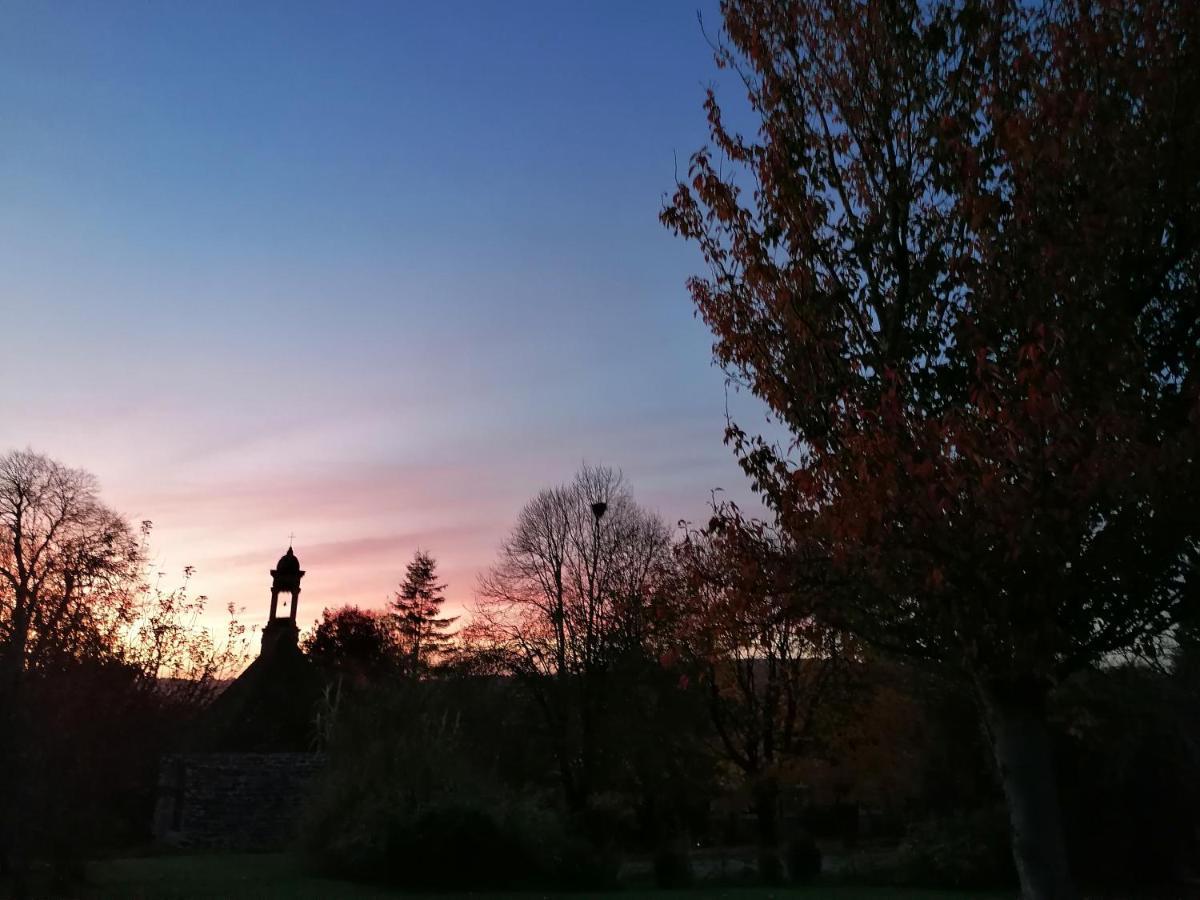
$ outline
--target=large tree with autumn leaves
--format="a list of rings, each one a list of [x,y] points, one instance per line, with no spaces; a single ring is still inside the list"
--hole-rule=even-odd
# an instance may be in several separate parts
[[[958,671],[975,688],[1008,798],[1016,859],[1026,898],[1071,897],[1044,712],[1049,692],[1072,672],[1159,636],[1195,608],[1200,550],[1200,372],[1200,4],[1186,0],[1113,0],[1058,3],[822,0],[724,0],[717,64],[740,74],[758,125],[757,134],[736,134],[712,91],[706,103],[712,143],[696,154],[661,215],[667,227],[700,245],[709,272],[689,282],[698,311],[714,333],[717,360],[767,402],[793,439],[782,447],[732,425],[728,436],[785,530],[826,568],[830,598],[846,622],[884,647]]]

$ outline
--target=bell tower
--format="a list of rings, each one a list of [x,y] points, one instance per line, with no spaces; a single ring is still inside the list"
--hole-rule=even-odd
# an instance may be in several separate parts
[[[300,567],[299,561],[290,545],[286,552],[279,560],[275,568],[269,571],[272,577],[270,613],[269,619],[263,631],[262,644],[263,653],[284,642],[294,646],[298,643],[297,609],[300,592],[300,582],[305,573]],[[290,604],[284,616],[278,614],[279,597],[281,593],[290,595]]]

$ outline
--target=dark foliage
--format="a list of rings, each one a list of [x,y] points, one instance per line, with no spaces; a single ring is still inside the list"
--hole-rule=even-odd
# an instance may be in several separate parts
[[[656,885],[661,888],[680,888],[690,886],[694,880],[694,874],[690,862],[687,843],[677,840],[662,843],[654,854],[653,865]]]
[[[561,819],[533,806],[495,805],[494,798],[462,797],[454,800],[433,802],[411,818],[399,816],[390,825],[383,844],[379,869],[374,875],[378,880],[407,888],[496,890],[538,887],[569,888],[603,888],[615,885],[615,868],[583,839],[565,832]],[[469,865],[463,865],[463,851],[469,854]]]
[[[94,477],[28,450],[0,455],[0,868],[11,875],[13,891],[20,894],[31,868],[48,866],[67,878],[78,875],[83,860],[98,853],[145,841],[149,835],[160,754],[173,747],[228,673],[244,659],[243,629],[233,618],[224,641],[194,629],[205,598],[188,596],[186,586],[166,592],[150,585],[147,570],[149,521],[138,531],[100,502]]]
[[[349,605],[334,609],[326,608],[302,643],[302,648],[311,661],[325,671],[345,676],[354,684],[376,679],[399,665],[399,645],[389,617],[385,614]]]
[[[1200,816],[1200,686],[1188,676],[1187,669],[1168,674],[1145,665],[1131,665],[1090,673],[1069,686],[1055,711],[1068,844],[1074,867],[1082,880],[1096,884],[1138,885],[1168,883],[1200,870],[1200,841],[1196,835]]]
[[[158,758],[193,715],[193,711],[162,704],[161,698],[141,690],[131,669],[116,663],[91,661],[78,663],[28,680],[25,719],[28,754],[25,767],[23,837],[35,857],[65,861],[147,840],[154,803]]]
[[[913,827],[901,847],[898,863],[881,873],[882,879],[888,882],[960,890],[1011,887],[1016,878],[1009,846],[1007,819],[1003,807],[993,807],[925,821]]]
[[[399,680],[378,688],[347,709],[335,727],[329,751],[329,765],[308,809],[302,832],[305,852],[322,871],[409,888],[605,887],[615,882],[615,861],[586,840],[540,788],[535,774],[546,770],[540,747],[530,747],[519,706],[510,717],[497,714],[512,697],[511,685],[494,679]],[[464,847],[472,854],[471,866],[461,864]]]
[[[786,843],[785,852],[787,873],[790,881],[794,883],[806,883],[815,879],[820,875],[822,867],[822,854],[813,837],[805,832],[792,834]]]

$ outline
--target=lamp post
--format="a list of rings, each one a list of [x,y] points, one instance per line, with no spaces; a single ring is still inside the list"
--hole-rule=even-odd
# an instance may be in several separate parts
[[[607,504],[603,501],[596,501],[591,504],[591,509],[594,519],[594,565],[593,580],[598,567],[599,532],[600,521],[607,509]]]
[[[593,599],[593,605],[599,601],[599,591],[595,582],[598,575],[599,563],[599,537],[600,521],[607,509],[607,504],[603,501],[595,501],[591,505],[594,521],[593,566],[591,581],[591,591]]]

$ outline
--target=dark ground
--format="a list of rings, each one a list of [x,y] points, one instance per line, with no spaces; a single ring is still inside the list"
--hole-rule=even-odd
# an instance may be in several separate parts
[[[413,900],[458,900],[485,895],[467,893],[415,894],[314,877],[303,873],[297,861],[282,854],[222,854],[167,856],[115,860],[94,865],[89,872],[90,887],[76,896],[93,900],[191,900],[195,898],[262,898],[310,898],[324,900],[358,900],[404,896]],[[965,895],[959,892],[825,885],[815,885],[798,888],[753,888],[701,887],[685,890],[626,889],[606,894],[579,892],[562,895],[577,900],[598,896],[628,900],[675,900],[679,898],[697,900],[765,900],[788,897],[816,900],[952,900]],[[490,897],[547,898],[557,895],[545,892],[486,894]],[[984,900],[1012,900],[1008,893],[983,893],[969,895]]]

